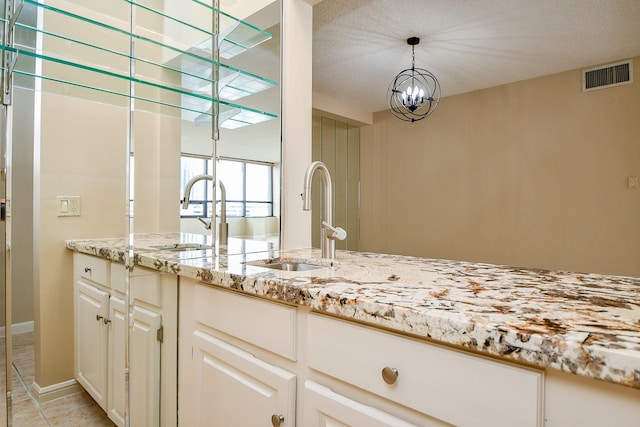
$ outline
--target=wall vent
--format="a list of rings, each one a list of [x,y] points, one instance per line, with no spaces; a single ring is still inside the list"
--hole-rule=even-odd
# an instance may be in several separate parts
[[[633,73],[631,60],[625,61],[583,70],[582,85],[583,92],[606,88],[621,85],[633,83]]]

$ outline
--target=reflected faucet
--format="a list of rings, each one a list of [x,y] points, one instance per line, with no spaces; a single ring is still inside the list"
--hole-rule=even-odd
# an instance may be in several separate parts
[[[220,189],[221,197],[221,220],[219,226],[218,236],[220,244],[226,245],[228,240],[228,225],[226,219],[226,189],[222,181],[218,180],[217,183]],[[190,195],[193,185],[197,182],[203,180],[209,180],[214,181],[214,187],[216,183],[214,180],[212,175],[202,174],[195,176],[188,181],[185,186],[183,199],[182,200],[182,208],[187,210],[190,200]],[[204,224],[206,229],[210,229],[214,221],[215,223],[215,212],[213,215],[212,221],[208,223],[201,218],[196,218]]]
[[[303,210],[307,211],[311,210],[311,192],[312,180],[315,172],[319,171],[321,175],[324,188],[324,212],[321,231],[322,241],[322,258],[335,259],[335,240],[344,240],[347,235],[345,230],[340,227],[332,227],[332,183],[330,174],[325,164],[319,161],[315,161],[310,164],[305,173],[303,195]]]

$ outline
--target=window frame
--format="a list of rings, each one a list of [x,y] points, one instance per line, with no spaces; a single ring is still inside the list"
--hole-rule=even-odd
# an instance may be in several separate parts
[[[265,218],[274,216],[274,188],[273,188],[275,164],[270,162],[265,162],[225,157],[219,157],[216,161],[235,162],[242,164],[242,199],[226,199],[226,214],[227,218]],[[270,200],[247,200],[247,164],[254,164],[268,167],[268,172],[267,193]],[[210,210],[212,203],[211,197],[207,194],[209,186],[205,190],[205,200],[199,199],[190,199],[190,204],[198,204],[203,206],[200,214],[184,214],[181,208],[180,218],[211,218]],[[247,215],[248,211],[247,205],[262,204],[267,206],[267,215]],[[211,159],[207,157],[186,153],[182,153],[181,158],[186,157],[199,159],[203,159],[203,171],[197,173],[209,174],[209,166]],[[240,206],[240,216],[236,213],[229,213],[229,204],[235,204]],[[215,204],[216,216],[220,216],[221,200],[216,198]],[[186,182],[181,182],[181,198],[182,198]],[[181,181],[182,181],[182,167],[181,169]],[[216,168],[218,171],[219,167],[217,164]]]

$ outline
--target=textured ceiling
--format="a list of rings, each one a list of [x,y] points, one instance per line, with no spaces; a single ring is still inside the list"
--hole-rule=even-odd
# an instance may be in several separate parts
[[[418,36],[422,40],[416,48],[416,67],[426,68],[435,74],[441,83],[443,97],[554,73],[616,61],[640,55],[640,0],[323,0],[314,6],[313,51],[313,91],[360,105],[371,112],[387,109],[386,96],[389,83],[398,72],[411,66],[411,48],[405,42],[409,36]]]

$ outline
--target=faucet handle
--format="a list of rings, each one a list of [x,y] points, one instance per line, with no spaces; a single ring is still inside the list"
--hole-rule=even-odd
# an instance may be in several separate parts
[[[339,227],[335,227],[331,226],[328,222],[324,221],[322,222],[323,226],[332,231],[332,233],[329,237],[334,240],[343,240],[347,237],[347,233],[346,232],[343,228]]]

